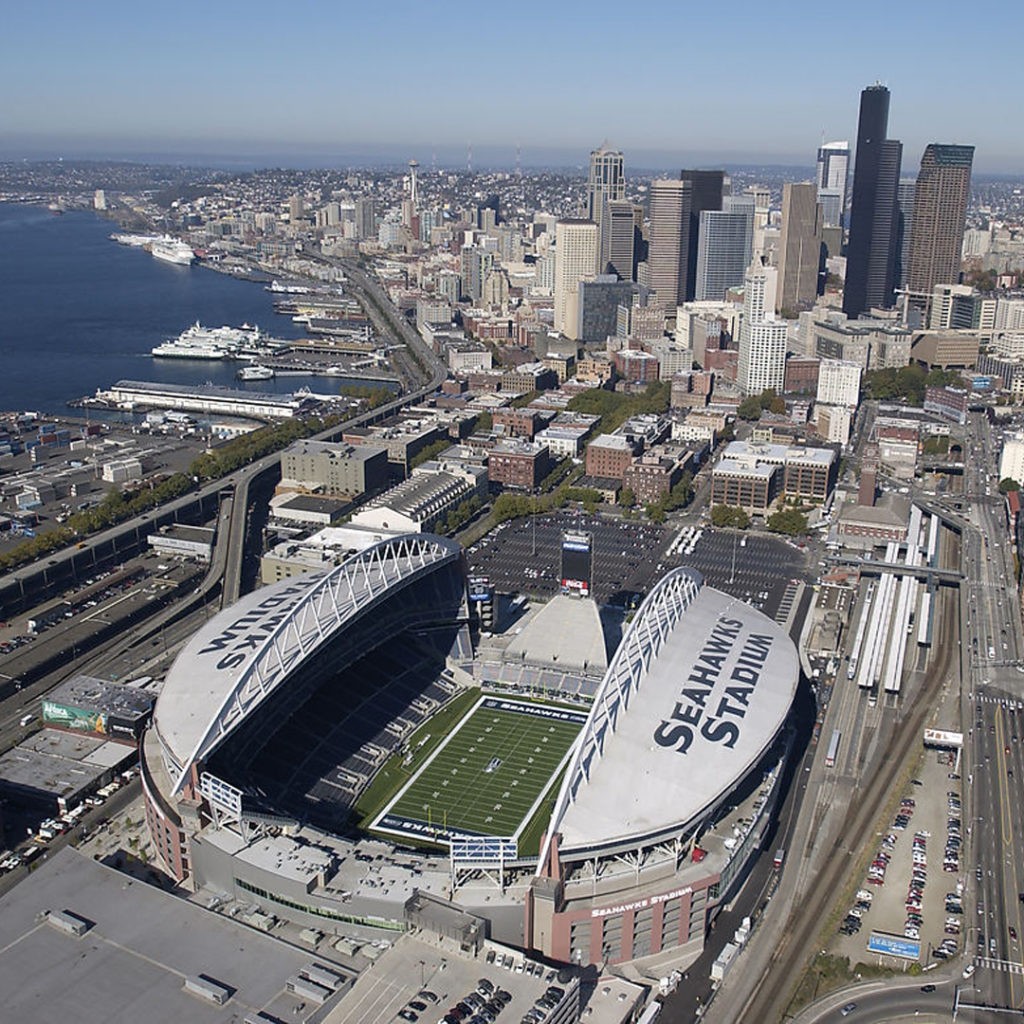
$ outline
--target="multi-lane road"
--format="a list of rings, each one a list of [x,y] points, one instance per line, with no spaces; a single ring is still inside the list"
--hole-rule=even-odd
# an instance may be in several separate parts
[[[969,425],[965,456],[964,570],[971,588],[963,603],[962,618],[965,640],[962,650],[964,755],[965,796],[971,868],[967,882],[974,899],[970,921],[966,921],[965,952],[978,967],[971,981],[985,1001],[1010,1008],[1024,1008],[1024,953],[1020,938],[1024,933],[1024,907],[1019,898],[1024,889],[1024,687],[1020,659],[1024,646],[1012,551],[1001,498],[995,490],[995,459],[987,422],[976,415]]]

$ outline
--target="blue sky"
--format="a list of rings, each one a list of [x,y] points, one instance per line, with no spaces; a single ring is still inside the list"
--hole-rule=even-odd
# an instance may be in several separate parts
[[[965,21],[962,7],[943,2],[781,3],[582,3],[353,2],[180,1],[168,4],[41,0],[9,4],[0,31],[0,156],[202,155],[292,163],[378,155],[462,163],[471,141],[476,165],[513,162],[518,143],[524,164],[584,162],[589,150],[606,138],[626,152],[627,166],[670,166],[682,163],[811,163],[823,131],[830,139],[854,137],[859,89],[879,79],[891,88],[890,136],[904,140],[904,168],[915,167],[927,141],[974,143],[978,171],[1024,172],[1024,136],[1021,132],[1024,64],[994,42],[1004,33],[1017,37],[1024,19],[1018,6],[1001,0],[984,6],[984,21]]]

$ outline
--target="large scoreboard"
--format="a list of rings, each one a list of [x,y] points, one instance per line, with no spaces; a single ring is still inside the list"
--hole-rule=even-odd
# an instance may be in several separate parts
[[[589,533],[572,531],[563,533],[561,547],[561,569],[560,576],[562,593],[574,593],[584,597],[589,597],[592,589],[593,567],[593,536]]]

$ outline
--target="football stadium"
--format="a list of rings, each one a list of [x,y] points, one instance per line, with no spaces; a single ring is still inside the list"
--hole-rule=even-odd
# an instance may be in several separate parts
[[[481,935],[563,962],[656,964],[699,955],[710,921],[741,885],[768,834],[792,737],[790,715],[800,673],[795,647],[776,622],[705,583],[693,569],[673,568],[655,584],[620,635],[610,641],[596,605],[571,587],[489,644],[478,647],[464,556],[458,544],[427,533],[383,538],[329,571],[289,578],[251,593],[207,622],[180,653],[166,679],[142,746],[142,775],[150,831],[166,870],[182,885],[253,903],[266,913],[339,934],[353,925],[393,931],[419,926],[424,898],[460,922],[460,936]]]

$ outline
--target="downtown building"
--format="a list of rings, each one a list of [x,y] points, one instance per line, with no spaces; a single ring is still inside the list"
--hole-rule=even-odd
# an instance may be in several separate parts
[[[695,288],[695,301],[723,301],[728,290],[742,286],[744,275],[752,256],[754,215],[755,211],[753,195],[723,197],[722,210],[705,210],[700,213]]]
[[[760,266],[754,263],[748,269],[744,283],[743,319],[741,324],[738,359],[737,384],[745,395],[756,395],[770,388],[780,393],[784,390],[786,349],[788,331],[786,322],[775,319],[774,311],[776,304],[778,273],[774,267]]]
[[[676,307],[686,300],[687,256],[689,250],[690,216],[692,197],[692,185],[688,182],[672,179],[655,179],[650,185],[650,222],[647,275],[649,288],[656,293],[657,306],[664,310]]]
[[[821,204],[824,225],[830,227],[840,227],[844,225],[847,191],[850,150],[848,141],[837,141],[824,144],[818,149],[816,175],[817,201]]]
[[[812,307],[817,299],[824,261],[822,252],[823,230],[822,208],[817,198],[817,187],[811,183],[788,184],[783,185],[782,220],[776,312],[791,315]]]
[[[902,155],[902,143],[887,138],[890,93],[884,86],[877,84],[864,89],[861,95],[846,274],[843,299],[843,312],[853,319],[874,308],[887,308],[893,305],[896,282],[899,215],[897,196]]]
[[[556,330],[574,340],[577,335],[579,320],[579,281],[596,273],[598,258],[598,226],[593,220],[570,218],[558,221],[556,228],[554,299],[554,326]]]
[[[591,153],[587,189],[587,218],[598,225],[598,271],[603,274],[613,272],[626,281],[633,280],[634,236],[634,205],[625,199],[624,157],[621,151],[614,150],[607,142]]]
[[[703,212],[722,211],[726,180],[724,170],[684,170],[680,174],[681,180],[690,184],[690,198],[689,227],[685,257],[686,274],[685,291],[681,301],[689,301],[695,298],[698,253],[701,219]]]
[[[906,280],[907,302],[927,313],[936,285],[958,283],[974,147],[933,143],[926,146],[914,190],[913,219],[909,236]]]

